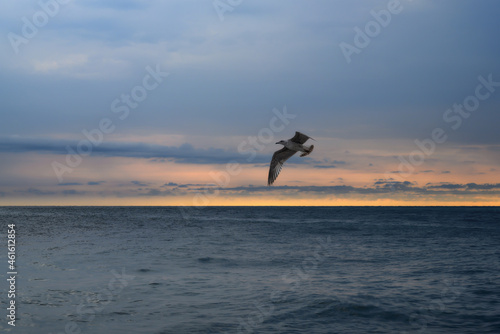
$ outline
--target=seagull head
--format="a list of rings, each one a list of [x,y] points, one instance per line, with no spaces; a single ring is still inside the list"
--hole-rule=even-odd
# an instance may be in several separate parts
[[[278,142],[275,143],[278,144],[285,145],[286,143],[286,141],[282,140],[281,140]]]

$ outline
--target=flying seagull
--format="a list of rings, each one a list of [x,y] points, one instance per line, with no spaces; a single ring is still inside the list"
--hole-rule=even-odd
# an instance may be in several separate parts
[[[284,162],[294,155],[297,151],[305,152],[300,155],[301,158],[308,155],[314,150],[314,145],[309,146],[303,145],[308,139],[314,139],[304,134],[296,131],[294,137],[288,140],[281,140],[275,144],[280,144],[285,146],[274,153],[271,161],[270,166],[268,178],[268,186],[272,185],[278,176],[283,166]]]

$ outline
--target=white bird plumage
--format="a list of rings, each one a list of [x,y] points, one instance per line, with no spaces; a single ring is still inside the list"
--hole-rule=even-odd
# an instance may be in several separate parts
[[[271,160],[268,178],[268,186],[272,185],[278,176],[286,160],[293,156],[297,151],[305,152],[300,155],[302,157],[309,155],[314,149],[314,145],[309,146],[303,145],[308,139],[314,139],[304,134],[299,132],[295,132],[295,136],[288,140],[282,140],[276,143],[277,144],[285,145],[283,148],[275,152]]]

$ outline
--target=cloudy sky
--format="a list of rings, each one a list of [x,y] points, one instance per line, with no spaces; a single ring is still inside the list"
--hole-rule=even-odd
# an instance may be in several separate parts
[[[259,0],[149,1],[127,0],[45,0],[37,1],[5,1],[0,4],[0,205],[449,205],[500,205],[500,46],[498,42],[500,3],[496,0],[381,0],[295,0],[269,1]],[[273,187],[266,187],[269,162],[273,152],[281,147],[274,142],[292,137],[298,130],[316,139],[314,153],[305,158],[291,157]]]

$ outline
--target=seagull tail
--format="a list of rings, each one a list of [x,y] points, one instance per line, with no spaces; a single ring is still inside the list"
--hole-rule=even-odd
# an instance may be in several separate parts
[[[313,151],[314,147],[314,145],[311,145],[308,150],[300,155],[300,157],[303,157],[308,155]]]

